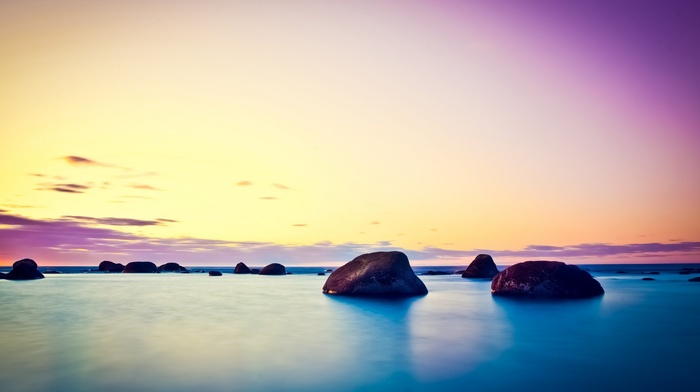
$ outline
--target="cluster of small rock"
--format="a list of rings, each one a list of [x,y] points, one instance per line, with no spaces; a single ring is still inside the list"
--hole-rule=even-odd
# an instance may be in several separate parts
[[[496,296],[511,296],[535,298],[588,298],[604,294],[603,286],[586,271],[576,266],[554,261],[527,261],[513,265],[499,272],[497,267],[490,255],[479,254],[462,273],[462,278],[491,280],[491,293]],[[428,293],[426,286],[414,272],[405,253],[396,251],[363,254],[335,270],[327,279],[322,289],[323,293],[334,295],[363,296],[411,296],[424,295]],[[190,271],[176,263],[171,262],[158,266],[149,261],[135,261],[124,265],[103,260],[99,266],[99,271],[118,273],[157,273],[166,272],[189,273]],[[0,279],[17,280],[40,279],[44,277],[37,269],[37,265],[32,259],[23,259],[13,263],[13,269],[7,274],[0,273]],[[282,264],[272,263],[259,270],[250,268],[242,262],[235,265],[234,274],[285,275],[290,274]],[[449,273],[429,270],[426,275],[440,275]],[[209,276],[222,276],[221,271],[209,271]],[[699,278],[689,279],[693,282],[700,282]]]

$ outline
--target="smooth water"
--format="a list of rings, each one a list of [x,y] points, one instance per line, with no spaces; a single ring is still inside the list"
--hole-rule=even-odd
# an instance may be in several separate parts
[[[663,272],[653,281],[641,281],[641,275],[634,272],[625,274],[605,273],[596,276],[607,292],[602,298],[572,301],[525,301],[491,297],[489,281],[462,279],[459,275],[420,276],[430,291],[426,297],[398,300],[334,297],[320,293],[326,277],[307,274],[280,276],[233,275],[210,277],[205,274],[74,274],[48,275],[44,280],[20,282],[0,281],[0,388],[4,391],[434,391],[443,390],[504,391],[508,390],[569,391],[612,390],[634,391],[693,390],[700,361],[700,283],[687,282],[689,276]]]

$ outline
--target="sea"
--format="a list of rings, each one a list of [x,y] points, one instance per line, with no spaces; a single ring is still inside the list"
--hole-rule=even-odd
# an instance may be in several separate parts
[[[9,392],[34,391],[547,391],[697,391],[700,371],[700,283],[688,282],[700,264],[638,265],[583,265],[603,286],[604,296],[582,300],[518,300],[491,296],[489,280],[462,279],[459,274],[425,275],[428,270],[453,272],[460,267],[414,267],[430,291],[426,296],[403,299],[354,298],[325,295],[320,291],[328,275],[319,276],[325,267],[291,267],[287,276],[234,275],[231,268],[192,268],[204,271],[219,269],[224,276],[212,277],[205,273],[119,274],[98,273],[82,267],[50,267],[59,272],[37,281],[0,281],[0,390]]]

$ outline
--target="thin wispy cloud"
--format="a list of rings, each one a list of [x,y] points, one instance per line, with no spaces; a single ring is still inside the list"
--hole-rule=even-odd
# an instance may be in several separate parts
[[[251,186],[254,184],[250,181],[240,181],[235,185],[244,187],[247,186]]]
[[[378,221],[373,221],[369,223],[371,224],[369,225],[378,225],[382,223]]]
[[[65,156],[61,158],[68,163],[72,165],[81,166],[110,166],[87,158],[76,156]]]
[[[292,224],[293,227],[305,227],[309,225],[306,224]]]
[[[153,186],[146,184],[132,184],[128,186],[129,188],[145,190],[161,191],[162,189],[157,188]]]
[[[278,198],[276,197],[268,196],[264,196],[266,197],[261,197],[258,199],[265,200],[278,200]]]
[[[83,224],[93,224],[115,226],[159,226],[168,223],[173,223],[178,221],[167,219],[145,220],[126,218],[121,218],[109,217],[101,218],[69,215],[67,216],[63,216],[61,220],[77,222]]]
[[[121,171],[122,173],[116,177],[120,178],[132,178],[157,175],[157,173],[137,170],[132,168],[110,163],[107,163],[79,156],[65,156],[60,158],[72,166],[85,167],[96,167],[116,169]]]
[[[281,190],[288,190],[292,189],[284,185],[275,183],[276,184],[273,184],[274,187]]]
[[[80,193],[84,193],[92,187],[85,184],[63,183],[41,183],[37,189],[38,190],[44,190],[60,192],[65,193],[74,193],[78,194]]]

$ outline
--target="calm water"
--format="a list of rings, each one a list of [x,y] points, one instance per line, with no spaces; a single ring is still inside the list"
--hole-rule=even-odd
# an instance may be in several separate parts
[[[228,275],[213,278],[203,274],[73,274],[49,275],[42,281],[16,282],[0,281],[0,388],[5,391],[429,391],[443,390],[502,391],[522,390],[559,391],[621,390],[626,391],[690,390],[696,388],[700,349],[700,284],[687,282],[690,276],[662,270],[654,282],[641,281],[642,272],[655,268],[646,267],[620,275],[611,269],[594,272],[607,293],[598,299],[557,302],[531,302],[491,298],[489,281],[470,281],[457,276],[421,276],[431,293],[422,298],[392,301],[331,297],[320,293],[326,277],[309,274],[282,276]]]

